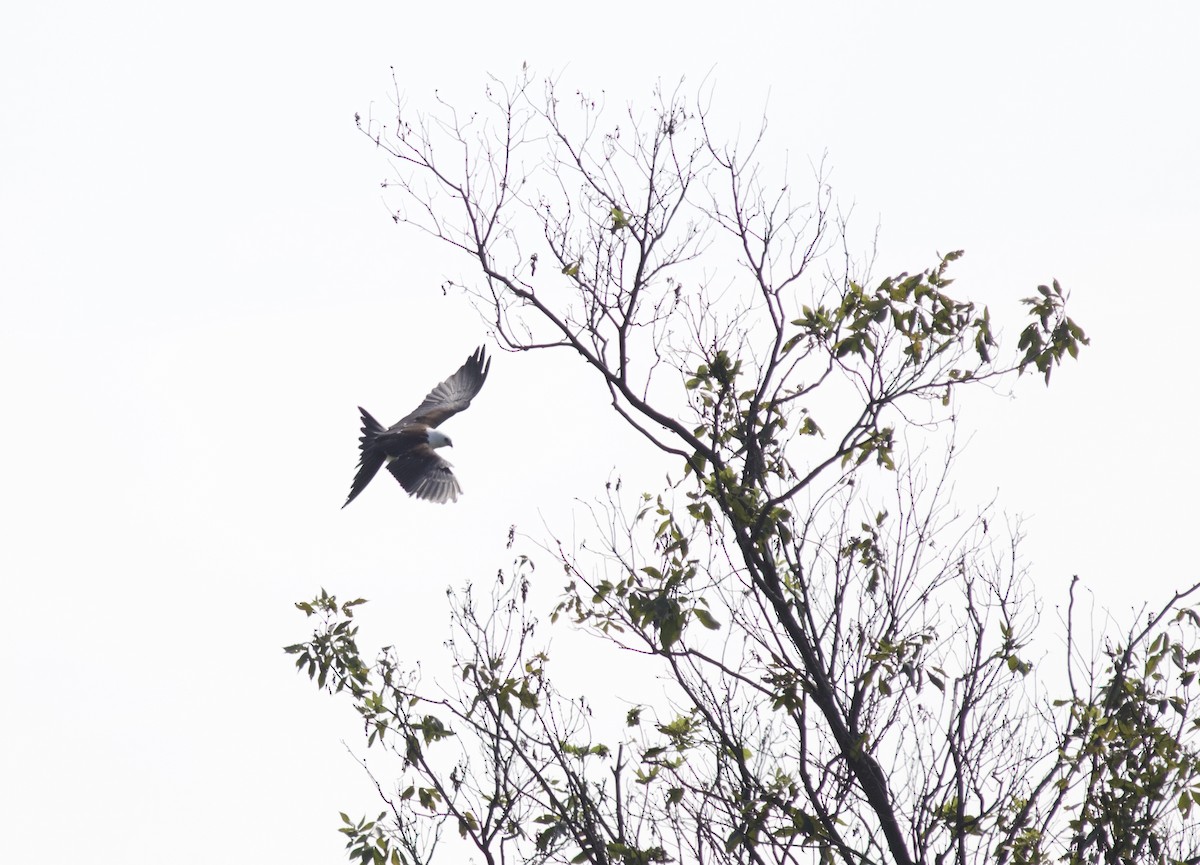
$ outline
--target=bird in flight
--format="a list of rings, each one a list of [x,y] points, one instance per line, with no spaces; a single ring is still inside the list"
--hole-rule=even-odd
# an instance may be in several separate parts
[[[415,410],[390,427],[385,428],[360,406],[362,429],[359,466],[344,508],[363,490],[384,464],[410,495],[437,503],[455,502],[462,491],[451,469],[451,464],[436,453],[436,448],[452,445],[451,439],[436,428],[444,421],[467,408],[483,386],[490,367],[490,359],[485,357],[484,347],[479,347],[467,360],[458,371],[435,387]]]

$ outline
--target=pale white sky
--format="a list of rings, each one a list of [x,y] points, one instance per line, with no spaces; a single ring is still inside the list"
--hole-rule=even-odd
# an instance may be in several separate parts
[[[426,104],[435,89],[466,106],[479,99],[487,72],[509,79],[524,62],[621,103],[647,98],[656,79],[696,86],[708,74],[732,136],[766,107],[771,125],[768,153],[804,168],[827,152],[834,188],[865,238],[880,224],[879,273],[930,266],[937,251],[966,248],[955,286],[1005,318],[1037,284],[1057,276],[1094,345],[1047,390],[1031,377],[1012,400],[974,401],[963,428],[975,436],[960,482],[964,505],[992,495],[1029,518],[1026,551],[1050,614],[1076,572],[1118,612],[1200,579],[1190,542],[1196,523],[1194,268],[1200,194],[1200,11],[1190,4],[1014,4],[970,11],[961,4],[697,4],[419,4],[211,3],[195,6],[117,2],[26,4],[8,11],[0,38],[0,346],[4,446],[0,460],[4,689],[0,731],[0,861],[85,857],[94,862],[343,862],[337,812],[374,813],[375,795],[338,740],[358,741],[353,713],[295,676],[280,647],[305,637],[306,622],[290,606],[320,588],[371,598],[362,627],[415,658],[446,637],[445,586],[487,578],[512,557],[503,548],[507,526],[569,525],[572,498],[595,495],[613,466],[635,463],[636,440],[620,431],[570,366],[502,355],[474,408],[447,426],[466,496],[452,508],[411,501],[383,477],[341,512],[355,463],[357,403],[394,421],[486,337],[464,301],[440,293],[443,278],[471,276],[470,266],[392,224],[378,186],[388,166],[354,129],[353,113],[387,104],[392,65],[412,106]],[[561,400],[580,406],[565,423]]]

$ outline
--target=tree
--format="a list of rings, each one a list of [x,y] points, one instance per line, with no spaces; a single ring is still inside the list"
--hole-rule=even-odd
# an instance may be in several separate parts
[[[442,100],[429,115],[400,110],[392,125],[360,120],[360,128],[399,165],[396,219],[462,251],[479,267],[480,283],[462,286],[507,350],[572,352],[606,385],[614,411],[675,467],[676,482],[632,499],[616,480],[595,503],[595,537],[579,548],[543,541],[568,580],[549,619],[637,653],[646,669],[672,683],[668,700],[628,711],[625,732],[607,740],[591,732],[596,695],[575,698],[556,688],[526,594],[534,558],[521,551],[481,604],[471,588],[452,594],[454,680],[429,688],[388,649],[371,662],[358,652],[354,605],[325,593],[298,606],[317,621],[311,640],[286,648],[319,686],[351,697],[369,742],[401,758],[399,782],[376,782],[386,807],[376,820],[345,820],[351,859],[427,863],[447,825],[485,862],[685,863],[1200,862],[1190,817],[1200,798],[1194,681],[1200,656],[1194,585],[1097,646],[1078,640],[1074,582],[1060,656],[1038,661],[1041,686],[1032,683],[1039,604],[1017,550],[1022,531],[989,508],[959,512],[949,497],[958,393],[968,388],[1005,387],[1027,370],[1044,378],[1088,342],[1055,280],[1022,301],[1029,317],[1013,352],[1000,347],[988,310],[951,293],[952,251],[923,271],[875,279],[847,251],[846,233],[820,171],[807,202],[758,162],[766,125],[748,147],[720,144],[707,113],[675,91],[606,127],[601,105],[579,92],[567,99],[523,73],[513,86],[490,83],[485,112],[464,115]]]

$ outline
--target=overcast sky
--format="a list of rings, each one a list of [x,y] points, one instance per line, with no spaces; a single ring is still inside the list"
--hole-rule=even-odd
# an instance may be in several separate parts
[[[853,208],[864,237],[880,226],[878,273],[927,268],[937,253],[963,247],[955,290],[1006,311],[1041,282],[1058,277],[1094,344],[1047,389],[1031,376],[1007,399],[974,402],[962,428],[974,436],[958,489],[966,504],[998,493],[1004,509],[1028,516],[1026,554],[1050,612],[1076,572],[1118,615],[1200,579],[1195,560],[1195,258],[1200,194],[1200,8],[1190,4],[1008,4],[964,11],[963,4],[711,4],[207,3],[24,3],[7,11],[0,35],[0,347],[4,414],[1,462],[4,693],[0,724],[0,861],[82,858],[95,862],[343,862],[337,812],[374,813],[374,793],[339,741],[358,742],[354,714],[295,675],[279,647],[305,638],[307,623],[291,606],[319,589],[371,598],[362,627],[414,658],[446,638],[445,586],[484,580],[507,563],[506,528],[568,523],[572,499],[597,494],[614,466],[637,462],[637,441],[620,430],[580,370],[529,357],[500,356],[476,405],[448,425],[465,497],[452,507],[411,501],[385,477],[341,512],[356,459],[358,403],[391,423],[487,336],[462,298],[441,296],[445,277],[472,277],[469,266],[392,223],[379,186],[389,166],[354,128],[353,114],[387,106],[392,67],[412,108],[440,93],[467,107],[478,103],[488,72],[510,79],[523,63],[623,103],[648,99],[656,80],[696,89],[707,74],[721,112],[749,123],[765,108],[771,125],[765,157],[805,168],[826,153],[837,198]]]

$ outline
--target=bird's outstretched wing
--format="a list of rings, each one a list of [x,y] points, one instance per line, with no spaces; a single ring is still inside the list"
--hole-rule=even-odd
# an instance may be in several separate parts
[[[389,429],[396,430],[411,423],[421,423],[434,428],[450,417],[467,408],[483,386],[490,367],[490,359],[486,358],[483,346],[479,347],[457,372],[436,386],[415,410],[395,424]]]
[[[362,420],[362,434],[360,438],[360,460],[350,493],[343,508],[362,492],[383,464],[386,455],[373,447],[375,440],[384,430],[381,424],[364,409],[359,407]]]
[[[418,498],[438,503],[455,502],[462,491],[447,461],[442,458],[427,444],[413,449],[406,454],[391,460],[388,464],[388,469],[408,493]]]

